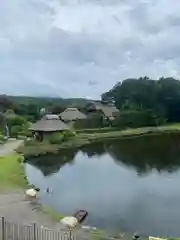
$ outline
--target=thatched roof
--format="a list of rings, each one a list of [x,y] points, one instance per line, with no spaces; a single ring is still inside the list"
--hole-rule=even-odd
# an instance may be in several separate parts
[[[31,127],[29,129],[33,131],[52,132],[66,130],[70,129],[69,128],[69,126],[67,125],[59,119],[42,119],[31,125]]]
[[[59,114],[61,115],[59,115],[62,120],[67,121],[72,121],[78,119],[85,119],[87,118],[85,114],[81,112],[76,108],[68,108],[63,112]]]
[[[48,114],[44,115],[42,119],[47,120],[59,120],[60,119],[58,115],[54,114]]]
[[[114,119],[114,115],[120,111],[112,104],[100,102],[91,102],[90,104],[90,108],[91,110],[91,106],[92,106],[94,110],[103,112],[104,115],[110,119]]]
[[[102,109],[101,109],[105,116],[109,118],[111,120],[113,120],[116,113],[120,112],[119,111],[115,106],[103,106]]]

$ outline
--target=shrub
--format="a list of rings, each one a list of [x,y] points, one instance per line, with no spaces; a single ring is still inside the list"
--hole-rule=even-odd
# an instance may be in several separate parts
[[[4,135],[1,135],[0,133],[0,141],[4,142],[5,140],[5,139]]]
[[[20,134],[18,133],[21,132],[21,127],[19,126],[14,126],[12,127],[11,128],[11,132],[10,130],[11,134],[12,137],[16,137]]]
[[[32,137],[32,132],[28,130],[23,130],[19,132],[19,135],[28,137]]]
[[[76,136],[76,132],[70,131],[65,131],[63,132],[64,140],[68,140],[68,139],[73,137]]]
[[[11,117],[7,118],[7,121],[8,125],[10,128],[14,126],[24,126],[22,125],[26,124],[26,120],[23,118],[19,116],[14,116],[16,117]]]
[[[63,142],[64,140],[64,135],[61,133],[54,133],[50,136],[49,141],[51,144],[59,144]]]
[[[20,140],[27,140],[27,137],[22,135],[18,135],[17,138]]]

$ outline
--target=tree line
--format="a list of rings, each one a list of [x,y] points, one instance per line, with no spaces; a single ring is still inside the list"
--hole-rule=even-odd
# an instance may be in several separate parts
[[[141,77],[139,78],[132,78],[126,79],[118,83],[111,89],[109,91],[102,94],[102,100],[108,102],[113,100],[116,106],[120,111],[115,120],[110,123],[104,121],[103,117],[98,112],[92,116],[88,122],[82,124],[80,120],[79,125],[86,126],[93,128],[98,127],[96,128],[111,126],[123,128],[130,127],[152,126],[157,125],[161,125],[165,123],[180,122],[180,81],[170,77],[166,78],[162,77],[157,80],[151,79],[147,77]],[[13,109],[14,113],[26,120],[26,122],[34,122],[40,118],[40,109],[45,108],[49,113],[57,114],[63,111],[67,107],[76,107],[82,112],[86,113],[85,107],[89,100],[81,98],[73,99],[52,98],[24,97],[19,97],[0,95],[0,112],[3,113],[9,109]],[[17,120],[23,124],[24,124],[22,119]],[[0,115],[0,121],[3,119]],[[8,123],[11,125],[16,125],[12,123]]]
[[[141,77],[137,79],[135,78],[126,79],[123,81],[116,84],[112,89],[107,92],[102,94],[102,99],[107,101],[109,99],[113,99],[117,108],[120,109],[122,116],[126,114],[126,117],[132,119],[134,115],[139,115],[139,121],[146,117],[147,124],[144,125],[152,125],[148,121],[152,122],[154,118],[154,122],[158,125],[167,122],[180,122],[180,81],[176,79],[170,77],[166,78],[162,77],[157,80],[151,79],[147,77]]]

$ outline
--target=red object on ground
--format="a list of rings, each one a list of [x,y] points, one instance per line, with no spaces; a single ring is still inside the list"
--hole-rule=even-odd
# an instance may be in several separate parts
[[[78,222],[81,223],[83,222],[88,215],[88,212],[84,210],[80,210],[78,211],[73,215],[76,219],[77,217]]]

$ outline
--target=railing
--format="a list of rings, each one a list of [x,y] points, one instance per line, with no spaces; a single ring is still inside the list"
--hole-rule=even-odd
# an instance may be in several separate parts
[[[71,230],[56,230],[45,228],[41,226],[39,226],[35,223],[27,225],[8,221],[3,217],[0,220],[1,220],[0,227],[0,240],[76,240],[75,235],[74,237],[71,231]]]

